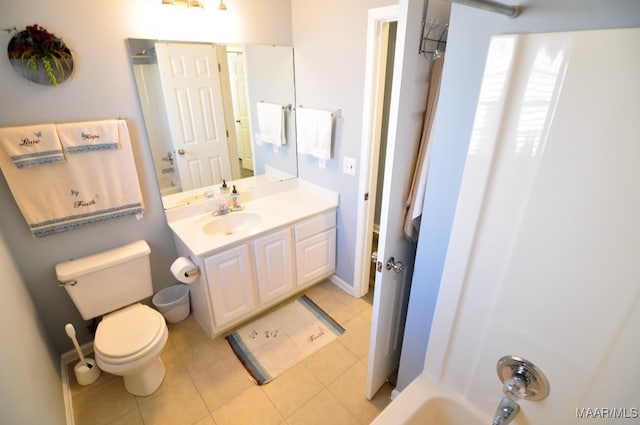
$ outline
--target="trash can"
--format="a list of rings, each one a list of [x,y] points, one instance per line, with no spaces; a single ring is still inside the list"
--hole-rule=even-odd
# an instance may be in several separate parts
[[[152,301],[153,304],[156,308],[165,318],[169,323],[176,323],[181,321],[188,317],[190,312],[189,289],[188,285],[182,284],[176,284],[161,290],[153,296]]]

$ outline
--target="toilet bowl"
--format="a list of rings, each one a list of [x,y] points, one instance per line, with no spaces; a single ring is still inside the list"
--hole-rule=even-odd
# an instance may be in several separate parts
[[[149,255],[151,249],[143,239],[95,254],[57,264],[55,268],[57,276],[85,321],[98,317],[103,317],[97,328],[94,343],[94,355],[99,368],[106,372],[123,377],[125,389],[132,394],[144,397],[154,392],[162,382],[165,370],[160,356],[168,337],[168,331],[164,317],[157,311],[139,302],[151,297],[153,293]]]
[[[160,356],[168,338],[168,330],[164,318],[160,313],[145,305],[137,303],[116,311],[105,316],[98,326],[94,342],[94,353],[98,365],[103,371],[123,377],[125,389],[133,395],[144,396],[152,394],[160,385],[164,377],[165,369]]]

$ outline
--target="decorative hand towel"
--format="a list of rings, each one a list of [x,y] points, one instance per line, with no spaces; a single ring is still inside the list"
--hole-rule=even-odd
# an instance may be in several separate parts
[[[76,122],[76,123],[57,124],[57,130],[62,144],[66,153],[76,153],[92,151],[119,149],[119,133],[117,120],[104,120],[102,121]]]
[[[63,154],[59,138],[54,124],[42,124],[30,126],[0,128],[0,144],[4,147],[4,151],[18,168],[24,168],[53,163],[62,162],[65,160]]]
[[[41,237],[118,217],[142,214],[144,207],[128,133],[126,122],[120,119],[117,124],[120,149],[100,151],[87,151],[82,154],[68,155],[65,164],[53,167],[35,167],[19,170],[12,166],[8,155],[0,155],[0,165],[14,197],[32,233],[36,236]]]
[[[331,159],[331,153],[332,135],[334,118],[331,111],[320,110],[309,108],[303,108],[299,107],[296,111],[297,142],[298,153],[306,154],[314,156],[320,159]]]
[[[258,122],[259,130],[256,135],[258,140],[262,142],[277,145],[284,145],[286,142],[284,129],[285,127],[285,116],[284,111],[281,105],[262,102],[257,102],[257,108]]]

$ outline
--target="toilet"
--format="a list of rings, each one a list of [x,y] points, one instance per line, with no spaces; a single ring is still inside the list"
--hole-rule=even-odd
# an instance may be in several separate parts
[[[58,280],[62,283],[83,318],[87,320],[103,316],[97,328],[94,341],[94,354],[97,364],[103,371],[123,377],[125,389],[133,395],[146,396],[155,392],[162,382],[165,374],[165,368],[160,356],[168,337],[168,331],[164,317],[156,310],[138,302],[153,295],[149,257],[150,249],[146,241],[142,240],[93,255],[57,264],[55,268]]]

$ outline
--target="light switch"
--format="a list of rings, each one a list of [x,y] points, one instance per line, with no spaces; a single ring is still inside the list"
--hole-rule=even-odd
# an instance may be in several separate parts
[[[355,176],[356,174],[356,159],[347,157],[343,157],[343,173]]]

